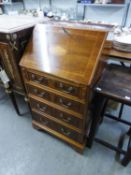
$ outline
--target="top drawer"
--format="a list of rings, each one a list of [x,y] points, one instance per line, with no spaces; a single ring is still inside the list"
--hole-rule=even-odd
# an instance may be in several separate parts
[[[41,76],[42,75],[38,75],[34,73],[29,72],[27,73],[28,75],[29,80],[40,85],[48,86],[49,87],[53,89],[55,89],[64,93],[70,95],[78,97],[82,99],[85,98],[86,94],[86,89],[84,86],[83,88],[78,86],[75,86],[72,82],[72,84],[70,83],[55,79],[56,78],[49,78],[43,75]]]
[[[67,83],[65,83],[58,81],[54,81],[54,83],[55,89],[56,89],[64,93],[69,94],[75,96],[79,96],[80,92],[80,88],[78,87],[73,86]]]
[[[28,72],[30,73],[28,73],[29,79],[29,80],[33,81],[33,82],[47,86],[49,85],[49,79],[46,77],[37,75],[33,73]]]

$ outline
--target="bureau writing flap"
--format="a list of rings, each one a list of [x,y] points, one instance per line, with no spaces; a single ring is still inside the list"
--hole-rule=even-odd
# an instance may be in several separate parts
[[[92,29],[73,27],[61,25],[41,24],[37,24],[34,30],[33,36],[26,50],[20,63],[20,65],[27,68],[32,69],[62,78],[81,84],[88,85],[90,84],[92,80],[98,64],[100,60],[102,49],[107,35],[107,31],[98,30],[96,29]]]

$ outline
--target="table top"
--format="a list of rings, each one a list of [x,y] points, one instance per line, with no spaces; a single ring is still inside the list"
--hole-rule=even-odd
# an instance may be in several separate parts
[[[36,17],[25,15],[11,15],[13,16],[5,15],[0,15],[0,32],[3,33],[11,33],[15,32],[31,27],[35,26],[36,23],[37,25],[37,23],[45,21],[44,16],[43,18],[41,17]]]
[[[131,69],[129,68],[123,67],[119,65],[111,64],[109,64],[104,71],[100,79],[97,84],[96,83],[95,89],[97,92],[106,96],[109,96],[111,98],[127,104],[131,104]]]

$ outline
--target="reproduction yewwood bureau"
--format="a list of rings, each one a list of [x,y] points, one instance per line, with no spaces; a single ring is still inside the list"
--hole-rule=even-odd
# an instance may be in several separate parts
[[[29,100],[33,116],[33,120],[32,123],[35,128],[44,130],[62,140],[73,146],[78,152],[83,152],[86,144],[86,135],[89,128],[90,118],[88,114],[89,110],[88,109],[90,103],[91,95],[91,89],[92,85],[96,82],[104,68],[104,63],[101,54],[105,39],[106,39],[107,33],[106,31],[102,31],[85,29],[80,29],[76,27],[68,27],[65,25],[38,24],[35,28],[33,32],[33,36],[27,47],[23,56],[20,63],[21,68],[23,77]]]

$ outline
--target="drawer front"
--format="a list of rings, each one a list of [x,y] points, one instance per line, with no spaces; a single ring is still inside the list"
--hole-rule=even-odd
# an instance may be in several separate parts
[[[85,89],[83,89],[79,87],[75,87],[74,85],[67,83],[55,80],[56,79],[50,78],[49,78],[43,75],[43,76],[38,75],[34,73],[28,72],[27,75],[28,73],[28,78],[29,80],[41,85],[47,86],[53,89],[55,89],[69,95],[75,96],[81,98],[85,98],[85,93],[86,95]]]
[[[28,85],[27,88],[28,86],[28,92],[34,95],[39,97],[50,101],[51,99],[51,94],[48,92],[44,90],[42,90],[38,88],[31,86]]]
[[[83,114],[84,110],[84,104],[77,102],[61,96],[54,94],[54,93],[39,89],[39,88],[32,86],[28,86],[28,92],[34,95],[44,99],[50,101],[59,105],[62,107],[64,107],[64,108],[72,110],[81,114]]]
[[[66,127],[62,126],[58,124],[55,126],[58,128],[56,128],[58,132],[76,141],[80,143],[84,142],[83,141],[83,135],[71,130]]]
[[[76,127],[77,128],[82,129],[83,127],[83,120],[76,117],[70,114],[64,112],[57,109],[55,109],[53,115],[58,119],[66,123]]]
[[[44,114],[45,113],[51,115],[53,114],[53,111],[51,107],[46,104],[44,104],[39,102],[33,101],[35,100],[30,100],[31,107],[43,113]]]
[[[78,87],[73,86],[67,83],[67,84],[62,82],[56,81],[54,83],[55,88],[58,90],[70,95],[77,96],[79,97],[80,96],[80,92]]]
[[[46,104],[38,102],[34,100],[30,100],[31,106],[34,109],[41,112],[42,115],[47,114],[48,114],[57,119],[67,124],[69,124],[77,128],[82,129],[83,129],[83,120],[76,117],[72,115],[67,113],[54,108],[49,106]]]
[[[47,100],[57,104],[64,108],[72,110],[81,114],[83,114],[84,111],[84,107],[85,105],[81,103],[70,99],[56,94],[45,90],[43,89],[41,89],[31,85],[26,86],[28,87],[28,92],[34,95]]]
[[[33,117],[33,119],[40,123],[42,125],[50,128],[51,129],[56,131],[67,137],[72,139],[80,143],[84,142],[83,141],[83,135],[79,133],[77,133],[77,132],[70,129],[55,122],[45,117],[38,114],[34,114]]]
[[[47,77],[43,76],[37,75],[33,73],[28,72],[28,74],[29,80],[34,82],[38,84],[45,85],[43,86],[48,86],[49,84],[49,79]]]
[[[84,104],[82,104],[78,102],[74,101],[64,97],[55,95],[54,102],[63,107],[67,109],[69,109],[82,114],[84,111]]]

